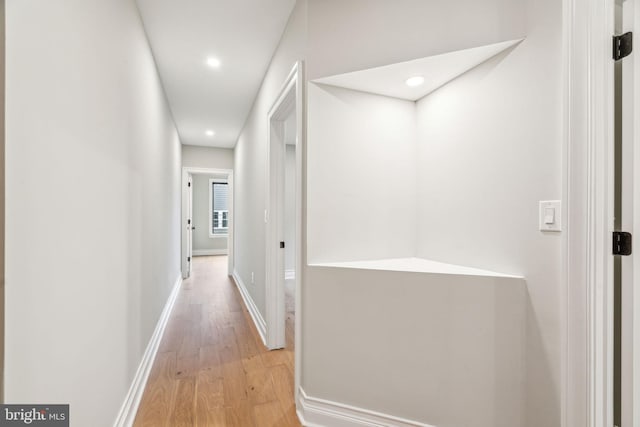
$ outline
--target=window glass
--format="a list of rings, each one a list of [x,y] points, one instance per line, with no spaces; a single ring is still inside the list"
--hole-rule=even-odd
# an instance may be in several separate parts
[[[212,208],[211,229],[210,234],[217,235],[223,235],[228,233],[228,183],[222,183],[212,182],[211,192],[212,190]]]

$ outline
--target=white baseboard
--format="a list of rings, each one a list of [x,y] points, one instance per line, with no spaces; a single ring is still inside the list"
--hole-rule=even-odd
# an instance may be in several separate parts
[[[435,427],[435,426],[405,419],[343,404],[322,399],[310,397],[300,388],[298,397],[297,414],[303,425],[307,427]]]
[[[135,376],[122,406],[114,424],[115,427],[129,427],[133,425],[142,396],[165,329],[182,283],[182,278],[180,274],[175,282],[174,286],[157,323],[153,334],[148,344]]]
[[[295,270],[291,269],[292,270],[285,270],[285,280],[290,280],[295,279]]]
[[[232,276],[232,277],[238,288],[247,309],[252,318],[255,325],[259,333],[263,343],[266,347],[266,323],[250,295],[247,290],[242,280],[236,270],[234,270]]]
[[[194,250],[196,249],[192,250],[192,256],[196,257],[197,256],[203,256],[222,255],[227,255],[229,250],[225,249],[208,249]]]

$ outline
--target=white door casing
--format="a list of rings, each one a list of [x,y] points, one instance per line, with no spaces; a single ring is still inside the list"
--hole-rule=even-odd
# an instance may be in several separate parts
[[[631,353],[629,363],[631,382],[629,387],[631,395],[628,400],[631,415],[633,419],[631,426],[640,426],[640,273],[640,257],[637,250],[629,259],[631,274],[626,280],[628,288],[632,289],[630,298],[631,302],[630,313],[627,319],[630,323]],[[626,226],[629,227],[629,231],[635,234],[635,230],[640,230],[640,120],[636,114],[640,109],[640,54],[636,52],[626,59],[631,88],[627,89],[632,95],[632,106],[626,115],[632,127],[632,135],[630,142],[632,153],[632,164],[631,180],[633,184],[630,190],[632,219]],[[630,24],[634,32],[634,42],[637,42],[637,33],[640,29],[640,6],[637,1],[633,0],[629,14]],[[625,412],[623,407],[623,417]]]
[[[591,0],[563,0],[564,114],[564,154],[563,181],[566,218],[564,273],[566,286],[563,295],[565,315],[564,319],[561,409],[563,427],[611,427],[613,419],[613,368],[613,277],[612,234],[614,222],[614,63],[612,57],[612,36],[614,32],[615,5],[613,1]]]
[[[294,386],[297,405],[300,385],[301,341],[301,323],[302,315],[301,296],[304,278],[303,261],[303,210],[304,202],[303,187],[305,146],[304,99],[304,84],[303,61],[298,61],[292,68],[268,114],[268,144],[266,166],[266,188],[265,227],[266,239],[265,258],[266,344],[269,349],[283,348],[285,344],[285,297],[284,282],[285,278],[284,263],[285,252],[280,247],[280,242],[284,240],[284,192],[285,159],[284,120],[295,109],[296,124],[295,177],[295,306],[296,313],[295,332],[295,382]]]
[[[640,230],[640,121],[637,116],[640,106],[640,55],[635,49],[630,55],[620,60],[622,68],[622,87],[621,91],[622,101],[622,154],[621,163],[622,169],[621,188],[622,209],[619,231],[631,232],[635,241],[635,230]],[[621,280],[622,294],[621,298],[622,314],[622,360],[621,427],[630,426],[640,426],[640,273],[640,258],[635,242],[631,256],[621,256]],[[617,29],[619,34],[630,31],[634,32],[632,41],[637,45],[637,32],[640,27],[640,7],[637,0],[622,0],[622,27]]]
[[[635,55],[619,60],[620,73],[616,78],[621,78],[620,85],[620,103],[621,111],[616,111],[621,127],[621,156],[619,165],[621,178],[620,183],[620,207],[619,230],[633,233],[634,229],[634,171],[636,170],[634,152],[635,128],[634,119],[635,103],[634,96],[635,78]],[[620,353],[621,385],[620,391],[621,411],[620,426],[627,426],[640,425],[640,418],[634,423],[637,411],[633,409],[634,391],[634,360],[637,354],[634,350],[634,302],[635,298],[634,285],[634,255],[630,256],[620,256],[620,283],[621,349]],[[621,34],[634,29],[635,11],[635,0],[623,0],[619,11],[622,15],[616,33]]]
[[[181,266],[183,279],[189,278],[190,272],[190,262],[188,261],[192,256],[192,196],[192,174],[202,174],[222,176],[226,177],[229,187],[228,240],[228,272],[230,275],[233,270],[234,260],[233,254],[234,230],[234,212],[233,205],[234,201],[233,170],[229,169],[201,168],[195,167],[182,167],[182,181],[183,185],[182,198],[182,209],[181,220],[183,225],[181,238],[182,242],[181,255],[182,259]],[[187,224],[191,221],[191,225]]]
[[[279,96],[276,100],[268,115],[268,126],[269,138],[267,162],[267,182],[266,236],[266,333],[267,348],[272,349],[284,348],[285,344],[284,263],[284,247],[280,246],[284,243],[284,195],[285,153],[284,122],[291,112],[296,109],[296,81],[294,73],[286,82]]]
[[[187,174],[186,178],[183,182],[183,214],[182,218],[183,230],[182,271],[184,279],[189,278],[191,271],[192,243],[193,228],[192,209],[192,188],[193,182],[191,174]]]

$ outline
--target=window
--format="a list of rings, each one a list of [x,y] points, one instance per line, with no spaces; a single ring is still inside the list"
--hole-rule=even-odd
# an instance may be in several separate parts
[[[213,230],[212,228],[214,234],[218,234],[218,230],[224,230],[228,229],[228,211],[214,210],[213,215]],[[226,233],[226,231],[223,232]]]
[[[228,233],[229,222],[228,199],[228,184],[222,181],[211,179],[210,184],[211,193],[210,194],[211,208],[210,229],[209,233],[210,237],[226,236]]]

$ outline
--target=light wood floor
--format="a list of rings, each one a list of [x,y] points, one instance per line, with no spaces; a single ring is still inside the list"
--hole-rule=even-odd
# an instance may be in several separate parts
[[[194,257],[192,276],[183,283],[164,335],[143,396],[134,425],[159,427],[200,426],[277,427],[301,426],[295,412],[293,382],[294,369],[293,338],[294,317],[291,294],[287,296],[287,348],[270,352],[264,347],[235,286],[226,273],[227,256]]]

